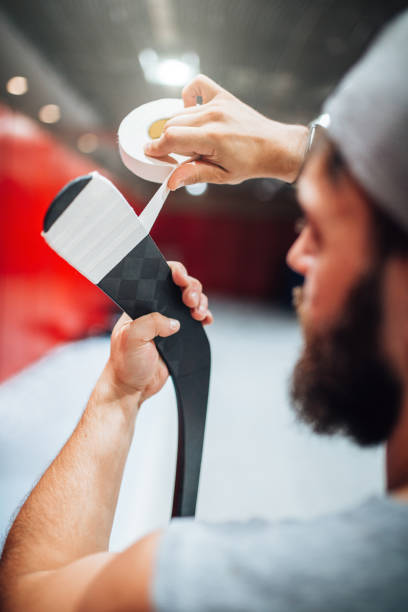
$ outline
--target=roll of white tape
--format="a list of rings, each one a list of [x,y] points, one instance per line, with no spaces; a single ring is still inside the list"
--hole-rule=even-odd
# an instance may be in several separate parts
[[[188,158],[181,155],[172,154],[165,160],[153,158],[145,155],[144,150],[145,145],[161,135],[165,123],[170,117],[184,109],[182,99],[166,98],[147,103],[133,110],[122,120],[118,131],[119,149],[122,160],[128,169],[143,179],[155,182],[162,183],[176,166]]]

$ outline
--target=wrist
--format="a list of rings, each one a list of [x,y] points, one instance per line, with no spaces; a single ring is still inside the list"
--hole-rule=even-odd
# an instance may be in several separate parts
[[[298,177],[304,162],[307,146],[309,132],[309,128],[307,126],[299,125],[284,126],[287,128],[287,134],[286,147],[285,151],[287,155],[287,165],[285,169],[285,176],[284,180],[290,183],[294,182]]]
[[[142,403],[142,395],[141,391],[135,389],[125,384],[118,380],[113,371],[110,362],[108,361],[94,388],[93,395],[96,399],[98,403],[111,404],[118,404],[125,410],[136,414]]]
[[[261,151],[262,161],[260,165],[263,171],[262,176],[269,178],[275,178],[290,183],[296,180],[303,162],[308,138],[308,127],[300,125],[291,125],[279,123],[269,119],[269,124],[265,133],[263,150]]]

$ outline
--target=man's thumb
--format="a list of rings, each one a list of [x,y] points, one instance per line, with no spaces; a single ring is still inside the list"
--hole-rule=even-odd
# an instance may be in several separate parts
[[[211,183],[221,183],[226,182],[226,171],[218,166],[202,160],[196,160],[198,161],[187,162],[183,164],[173,173],[168,182],[168,186],[172,191],[184,186],[193,184],[206,182]]]

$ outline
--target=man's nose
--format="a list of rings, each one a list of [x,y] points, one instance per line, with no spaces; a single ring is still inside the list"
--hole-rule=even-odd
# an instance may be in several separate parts
[[[286,262],[289,267],[294,271],[303,276],[306,276],[307,273],[310,256],[309,257],[305,248],[305,236],[303,231],[295,241],[289,250],[286,257]]]

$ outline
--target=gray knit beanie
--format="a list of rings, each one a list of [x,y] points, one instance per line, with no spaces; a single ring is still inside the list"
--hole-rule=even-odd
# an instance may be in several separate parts
[[[345,76],[332,94],[324,104],[323,111],[330,114],[329,135],[343,155],[353,175],[361,185],[386,212],[408,230],[408,50],[408,11],[405,11],[385,28],[365,55]]]

